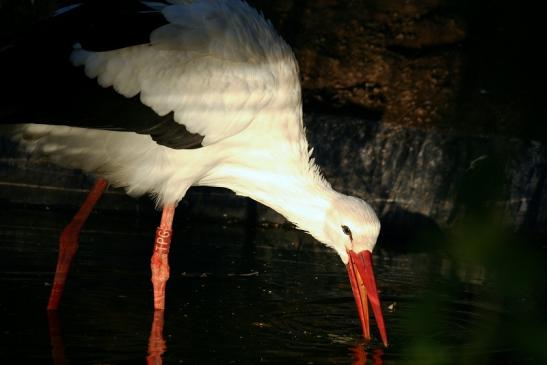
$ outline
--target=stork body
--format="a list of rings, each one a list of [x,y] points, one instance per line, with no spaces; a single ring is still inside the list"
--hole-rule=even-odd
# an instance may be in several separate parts
[[[322,176],[312,157],[303,126],[301,95],[297,64],[291,49],[276,33],[270,23],[243,1],[198,0],[144,3],[131,26],[138,26],[141,19],[152,19],[153,28],[144,41],[132,39],[130,43],[101,48],[94,34],[85,28],[74,36],[70,47],[54,47],[60,54],[52,66],[60,75],[68,69],[68,75],[56,80],[70,87],[59,96],[41,94],[31,84],[22,87],[15,76],[10,78],[15,91],[9,98],[10,106],[0,113],[0,120],[6,125],[1,129],[33,156],[45,156],[51,161],[64,167],[77,168],[100,178],[72,229],[61,237],[61,247],[77,246],[77,233],[107,183],[124,189],[131,195],[151,194],[163,211],[162,221],[157,232],[152,267],[156,309],[163,309],[163,295],[169,270],[167,260],[174,210],[190,186],[224,187],[269,206],[337,252],[347,266],[366,337],[369,337],[367,297],[375,313],[383,341],[387,343],[370,260],[380,227],[378,219],[370,206],[362,200],[337,193]],[[52,19],[61,24],[76,24],[68,19],[85,11],[85,4],[60,9]],[[57,75],[38,69],[36,78],[55,82]],[[64,264],[60,254],[57,272],[64,271],[63,284],[70,262]],[[12,62],[22,56],[8,50],[5,57]],[[27,62],[39,68],[39,57]],[[27,86],[32,97],[22,98]],[[60,294],[55,294],[57,298],[51,308],[57,308]]]

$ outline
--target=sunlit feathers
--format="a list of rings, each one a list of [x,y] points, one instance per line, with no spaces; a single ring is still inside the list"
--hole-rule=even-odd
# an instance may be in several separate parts
[[[105,88],[112,88],[126,97],[139,96],[141,101],[162,116],[174,111],[174,119],[192,132],[204,136],[203,147],[191,150],[170,148],[159,145],[146,135],[62,126],[27,124],[13,129],[12,134],[29,153],[46,156],[55,163],[104,177],[114,186],[123,187],[132,195],[151,194],[160,206],[181,201],[190,185],[226,187],[241,195],[248,196],[278,211],[300,228],[336,250],[347,263],[346,247],[373,250],[379,230],[378,219],[367,203],[335,192],[322,176],[312,158],[303,127],[301,92],[297,64],[293,52],[263,16],[242,1],[199,0],[195,1],[171,1],[170,5],[150,2],[151,9],[160,10],[168,23],[150,33],[150,43],[103,52],[91,52],[75,44],[70,61]],[[351,226],[360,242],[350,242],[340,229],[341,225]]]

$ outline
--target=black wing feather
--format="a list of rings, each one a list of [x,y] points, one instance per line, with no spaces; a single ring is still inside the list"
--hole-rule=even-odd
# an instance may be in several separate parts
[[[150,32],[167,22],[160,13],[139,8],[133,1],[111,2],[109,7],[101,0],[90,5],[84,4],[38,24],[33,30],[11,43],[0,48],[0,72],[1,78],[0,123],[37,123],[133,132],[150,135],[158,144],[177,149],[201,147],[204,136],[191,133],[182,125],[175,122],[172,112],[162,117],[140,102],[139,96],[127,98],[119,94],[112,88],[102,88],[96,80],[86,77],[82,67],[74,67],[68,59],[75,43],[80,43],[83,48],[94,51],[106,51],[139,44],[148,44]]]

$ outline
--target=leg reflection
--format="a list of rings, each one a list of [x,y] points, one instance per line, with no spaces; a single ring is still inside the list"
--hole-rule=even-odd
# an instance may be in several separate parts
[[[163,336],[164,318],[164,310],[155,310],[149,340],[148,348],[147,365],[162,365],[162,356],[166,350],[166,343]]]
[[[354,356],[354,361],[353,359],[352,365],[367,365],[367,359],[371,359],[370,365],[383,365],[383,349],[372,349],[367,352],[362,344],[356,344],[351,350]]]
[[[166,350],[166,343],[163,336],[164,318],[164,310],[155,310],[149,339],[148,348],[147,365],[162,365],[162,357]],[[53,365],[63,365],[69,363],[66,361],[64,344],[62,339],[58,311],[47,311],[50,340],[52,351]]]

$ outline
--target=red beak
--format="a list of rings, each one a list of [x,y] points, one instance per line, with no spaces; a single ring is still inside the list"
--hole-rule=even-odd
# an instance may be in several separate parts
[[[388,344],[385,326],[375,282],[372,264],[372,255],[370,251],[364,251],[360,253],[356,253],[348,249],[349,260],[347,268],[354,296],[356,301],[359,316],[362,326],[364,338],[370,341],[370,329],[369,322],[368,301],[370,303],[380,334],[383,343],[386,348]]]

